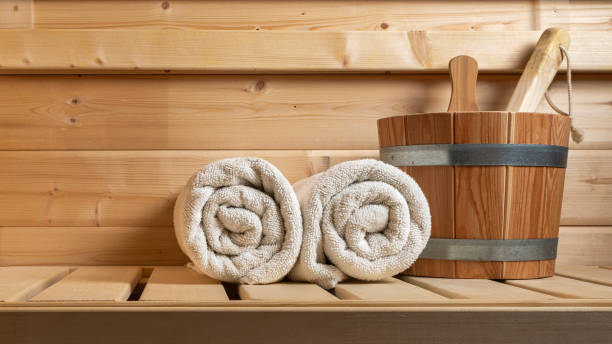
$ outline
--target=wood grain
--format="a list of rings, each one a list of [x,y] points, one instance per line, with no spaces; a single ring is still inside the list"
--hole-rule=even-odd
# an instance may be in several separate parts
[[[129,0],[108,2],[96,0],[83,0],[78,2],[63,0],[35,1],[36,28],[62,28],[81,29],[85,28],[108,29],[128,28],[135,29],[167,28],[178,29],[251,30],[400,30],[458,30],[473,31],[492,30],[497,31],[542,29],[555,26],[573,30],[609,30],[612,26],[608,18],[612,15],[612,7],[606,1],[567,1],[543,0],[497,1],[493,4],[484,2],[462,1],[436,1],[436,7],[426,0],[405,2],[384,0],[375,2],[334,0],[330,1],[283,1],[283,6],[278,6],[278,1],[196,1],[174,0],[165,5],[155,0]],[[478,11],[474,11],[474,6],[478,6]]]
[[[413,285],[394,278],[387,278],[380,281],[367,282],[361,281],[347,281],[339,283],[334,289],[334,293],[338,298],[348,300],[381,300],[388,301],[411,300],[444,300],[444,297],[425,289]]]
[[[225,301],[229,300],[224,288],[220,282],[184,266],[176,266],[172,267],[155,267],[139,299],[141,301],[189,301],[193,302],[204,301]]]
[[[196,1],[173,0],[162,6],[161,2],[152,0],[126,1],[114,1],[109,5],[103,1],[90,0],[75,2],[60,0],[36,1],[36,28],[60,28],[81,29],[85,28],[108,29],[128,28],[135,29],[167,28],[178,29],[249,30],[311,30],[315,31],[360,30],[381,30],[396,31],[429,29],[446,30],[532,30],[533,5],[531,1],[506,1],[495,4],[480,4],[478,13],[473,12],[473,3],[466,1],[439,1],[437,6],[433,7],[426,1],[401,2],[385,0],[374,3],[366,1],[284,1],[281,7],[277,1]],[[498,21],[500,13],[504,13],[504,21]]]
[[[612,265],[612,255],[610,255],[610,247],[612,247],[612,227],[595,226],[585,227],[575,227],[560,227],[559,234],[558,255],[556,261],[557,265],[561,266],[566,265]]]
[[[509,300],[541,300],[555,298],[548,295],[510,286],[506,284],[485,279],[457,279],[435,278],[421,277],[401,276],[402,280],[415,285],[432,291],[450,298],[469,299],[486,299]]]
[[[454,197],[448,190],[453,190],[453,168],[449,166],[410,166],[401,168],[417,182],[427,198],[432,216],[432,225],[431,236],[438,238],[454,238]],[[447,144],[453,142],[453,121],[451,113],[435,113],[405,116],[405,145],[430,144]],[[429,259],[419,259],[406,272],[410,274],[445,277],[454,276],[455,272],[454,262]]]
[[[0,226],[153,226],[164,227],[172,225],[172,211],[175,198],[191,175],[207,164],[218,159],[233,157],[257,156],[269,161],[281,170],[288,179],[293,182],[324,170],[341,161],[378,156],[377,151],[285,151],[117,151],[13,152],[0,152],[0,161],[3,167],[0,171]]]
[[[0,226],[150,226],[165,227],[171,225],[172,208],[176,196],[191,175],[206,164],[221,158],[245,156],[258,156],[271,162],[279,168],[291,182],[324,170],[338,162],[368,157],[377,158],[378,151],[288,151],[118,151],[0,152]],[[612,184],[609,180],[612,169],[612,151],[571,151],[567,170],[561,224],[566,225],[612,225],[612,215],[609,211],[609,205],[612,200]],[[411,170],[410,175],[419,178],[415,172]]]
[[[588,282],[601,284],[609,286],[612,286],[612,270],[607,269],[594,266],[570,265],[568,266],[559,266],[556,270],[556,274],[562,276],[580,280]]]
[[[3,52],[0,59],[1,74],[24,73],[162,73],[214,73],[233,74],[351,72],[383,73],[388,72],[412,73],[417,72],[446,72],[448,60],[455,56],[465,54],[476,58],[483,72],[518,72],[524,66],[525,52],[531,49],[539,37],[539,31],[514,32],[414,31],[407,32],[347,31],[340,32],[314,31],[276,31],[152,30],[0,30]],[[570,33],[575,43],[570,50],[573,70],[577,72],[603,72],[612,70],[612,31],[575,31]],[[27,41],[27,48],[22,44]]]
[[[298,300],[305,301],[334,301],[338,299],[331,294],[315,284],[286,282],[264,285],[239,285],[238,290],[241,300],[270,300],[279,301],[283,300],[288,301],[294,301]]]
[[[0,302],[11,302],[26,301],[32,296],[38,293],[66,276],[71,271],[66,267],[42,267],[38,266],[28,267],[17,267],[13,266],[7,267],[4,266],[0,268]]]
[[[478,65],[476,60],[468,56],[461,55],[456,57],[455,57],[449,61],[449,71],[452,85],[450,102],[447,111],[451,112],[456,111],[477,111],[479,110],[476,98],[476,87],[478,71]]]
[[[64,302],[69,301],[126,301],[135,285],[140,280],[142,272],[141,268],[133,267],[80,267],[63,279],[30,299],[32,301]]]
[[[0,29],[29,29],[33,28],[34,0],[8,0],[0,2]]]
[[[0,266],[28,265],[181,265],[187,262],[176,241],[173,228],[168,227],[30,227],[0,227]]]
[[[455,166],[454,196],[455,200],[455,239],[504,239],[504,210],[506,195],[506,166]],[[508,113],[493,112],[463,113],[454,113],[454,144],[503,144],[508,142]],[[502,262],[489,262],[455,261],[456,276],[462,278],[478,278],[501,279],[503,274]]]
[[[378,149],[376,119],[409,113],[442,111],[450,96],[450,84],[446,75],[406,75],[264,76],[0,76],[0,150],[38,150],[91,149],[95,150],[204,149]],[[574,75],[574,124],[585,131],[585,142],[571,145],[573,149],[612,149],[612,118],[609,114],[612,91],[612,77],[608,75]],[[480,74],[477,98],[482,110],[498,110],[504,108],[517,81],[517,76]],[[567,89],[562,79],[552,84],[551,96],[560,107],[567,109]],[[553,112],[544,102],[537,111]]]
[[[538,105],[542,100],[564,59],[561,49],[562,48],[569,52],[570,41],[569,34],[564,30],[560,28],[548,28],[543,32],[534,49],[514,90],[506,110],[517,112],[531,112],[535,111]]]
[[[612,288],[599,284],[591,283],[569,278],[558,276],[554,276],[546,278],[526,280],[509,280],[505,283],[523,288],[536,291],[563,298],[586,298],[595,299],[599,298],[612,299]]]

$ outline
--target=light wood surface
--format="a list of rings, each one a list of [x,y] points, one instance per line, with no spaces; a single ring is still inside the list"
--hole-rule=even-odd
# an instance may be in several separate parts
[[[187,263],[187,258],[180,250],[172,227],[0,227],[0,266],[45,264],[50,265],[122,265],[126,264],[139,265],[179,265]]]
[[[588,227],[561,227],[559,231],[559,237],[557,263],[559,265],[573,265],[577,264],[586,265],[612,265],[612,255],[610,255],[610,247],[612,247],[612,227],[596,226]]]
[[[272,73],[364,72],[369,73],[400,72],[446,72],[448,61],[455,56],[465,54],[476,58],[482,72],[515,72],[522,70],[525,52],[536,43],[539,31],[512,32],[417,31],[401,32],[352,31],[337,32],[269,31],[264,32],[250,31],[132,30],[41,30],[0,30],[0,40],[3,44],[3,53],[0,57],[0,73],[98,73],[111,72],[134,73],[221,73],[225,74]],[[571,33],[574,43],[571,49],[573,70],[577,72],[599,72],[612,70],[612,63],[609,57],[612,50],[612,32],[604,31],[596,32],[576,31]],[[27,49],[23,45],[24,40],[28,42]]]
[[[449,62],[449,71],[452,83],[450,103],[447,110],[448,112],[461,111],[478,111],[479,109],[476,99],[476,87],[478,71],[478,65],[476,60],[468,56],[463,55],[452,58]]]
[[[114,264],[149,265],[179,265],[187,263],[187,258],[180,252],[172,227],[115,227],[2,227],[0,231],[0,265],[24,265],[49,264],[56,265],[69,264],[74,265],[85,264],[89,265]],[[612,242],[612,227],[599,226],[577,227],[560,227],[557,263],[561,265],[577,264],[592,265],[612,265],[612,257],[609,253]],[[448,266],[429,264],[427,273],[450,274],[454,271],[454,265],[451,261]],[[48,250],[49,246],[54,247],[53,251]],[[445,271],[441,268],[450,269]]]
[[[367,1],[284,1],[281,7],[277,1],[194,1],[174,0],[163,6],[161,2],[153,0],[121,1],[109,6],[102,1],[91,0],[75,2],[60,0],[35,1],[36,28],[69,28],[76,29],[89,28],[104,29],[133,28],[146,29],[153,28],[241,30],[385,30],[393,31],[433,29],[444,30],[527,30],[534,29],[533,17],[539,15],[539,11],[532,1],[499,1],[494,4],[479,3],[479,12],[474,14],[472,1],[438,1],[435,7],[427,1],[402,2],[385,0],[374,3]],[[573,13],[581,10],[580,17],[572,16],[573,29],[605,29],[609,27],[602,18],[601,25],[595,26],[593,15],[602,10],[601,18],[612,11],[606,6],[572,4],[570,8]],[[556,16],[554,20],[569,24],[569,18]],[[500,13],[504,13],[504,21],[498,21]]]
[[[234,76],[93,76],[0,76],[0,148],[4,150],[131,149],[378,149],[376,119],[410,113],[443,111],[448,102],[451,85],[446,75],[384,75]],[[612,100],[612,75],[574,75],[574,124],[585,131],[585,142],[571,145],[573,149],[612,149],[612,119],[608,105]],[[505,108],[518,76],[480,74],[478,82],[477,102],[484,111],[499,110]],[[551,97],[562,109],[567,109],[567,90],[562,76],[551,87]],[[553,112],[544,101],[537,111]]]
[[[30,301],[48,301],[55,302],[78,301],[124,301],[128,299],[134,287],[141,277],[142,269],[135,267],[80,267],[63,279],[30,299]]]
[[[220,282],[197,272],[187,267],[180,266],[178,267],[156,267],[149,278],[139,300],[144,301],[191,301],[195,302],[202,301],[220,301],[229,300],[224,288]]]
[[[569,51],[570,41],[569,35],[565,30],[558,28],[549,28],[544,31],[538,41],[527,63],[516,87],[513,92],[509,103],[506,109],[507,111],[524,112],[531,112],[535,111],[542,100],[550,84],[554,78],[564,58],[561,50],[561,47]]]
[[[32,296],[45,289],[67,275],[71,271],[66,267],[39,267],[41,266],[25,267],[3,266],[0,269],[0,302],[5,302],[26,301]]]
[[[258,300],[291,301],[295,300],[304,301],[334,301],[339,299],[315,284],[287,282],[281,282],[267,285],[238,285],[238,292],[241,299],[246,300]]]
[[[575,279],[558,276],[555,276],[546,278],[526,280],[509,280],[505,283],[515,286],[536,291],[563,298],[589,298],[593,299],[600,298],[612,298],[612,288],[603,285],[586,282]]]
[[[539,293],[528,290],[513,287],[503,283],[484,279],[458,279],[436,278],[422,277],[402,276],[401,279],[417,286],[428,289],[450,298],[479,299],[489,299],[526,300],[536,300],[549,299],[554,298],[549,295]]]
[[[444,300],[445,297],[427,290],[402,281],[395,278],[387,278],[380,281],[367,282],[361,281],[347,281],[339,283],[334,289],[334,293],[338,298],[348,300],[383,300],[387,301],[400,300]]]
[[[607,269],[594,266],[571,265],[567,266],[558,266],[555,271],[557,275],[563,276],[588,282],[592,282],[609,286],[612,286],[612,270]]]

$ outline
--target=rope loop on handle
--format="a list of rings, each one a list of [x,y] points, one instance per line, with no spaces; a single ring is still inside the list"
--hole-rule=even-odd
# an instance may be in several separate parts
[[[560,48],[562,55],[565,59],[567,66],[567,73],[568,95],[568,112],[564,111],[554,104],[550,97],[548,89],[545,94],[545,98],[550,107],[559,113],[570,117],[571,131],[572,140],[577,143],[583,142],[584,136],[584,131],[578,128],[573,125],[572,108],[572,92],[573,94],[572,85],[571,66],[569,54],[564,47],[560,46]]]

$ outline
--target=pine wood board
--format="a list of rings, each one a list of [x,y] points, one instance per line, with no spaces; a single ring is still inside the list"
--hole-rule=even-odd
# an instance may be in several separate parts
[[[173,228],[169,227],[0,227],[0,266],[19,265],[121,265],[125,264],[138,265],[181,265],[187,262],[176,241]]]
[[[348,300],[383,300],[387,301],[400,300],[444,300],[445,297],[425,289],[413,285],[394,278],[387,278],[380,281],[367,282],[361,281],[345,281],[338,284],[334,289],[334,293],[338,298]]]
[[[459,279],[437,278],[422,277],[402,276],[401,279],[407,282],[432,291],[450,298],[471,299],[487,299],[528,300],[541,300],[555,298],[548,295],[539,293],[511,286],[503,283],[485,279]]]
[[[69,301],[125,301],[127,300],[136,284],[141,279],[142,269],[137,267],[110,267],[80,267],[63,279],[30,299],[32,301],[64,302]]]
[[[0,29],[29,29],[33,28],[34,0],[7,0],[0,2]]]
[[[539,31],[470,32],[460,31],[410,31],[406,32],[358,31],[305,31],[163,30],[0,30],[0,37],[4,52],[0,57],[0,74],[23,73],[189,73],[256,74],[267,73],[327,73],[331,72],[374,73],[394,72],[399,73],[431,72],[446,73],[448,60],[456,55],[465,54],[477,58],[481,72],[522,72],[526,57],[540,35]],[[572,31],[572,67],[575,72],[612,72],[612,31]]]
[[[612,288],[600,284],[590,283],[575,279],[558,276],[554,276],[546,278],[526,280],[507,280],[506,283],[515,286],[544,293],[555,296],[565,298],[597,298],[612,299]]]
[[[155,267],[138,301],[223,301],[229,299],[222,284],[218,281],[184,266],[176,267]]]
[[[593,283],[604,284],[602,285],[612,286],[612,271],[608,269],[602,268],[595,266],[569,265],[567,266],[557,266],[555,272],[558,275],[571,278]]]
[[[36,28],[105,29],[136,28],[140,29],[163,28],[186,29],[245,30],[313,30],[319,31],[336,30],[378,30],[399,31],[419,29],[460,30],[532,30],[533,5],[531,1],[506,1],[495,4],[480,4],[478,13],[474,13],[472,1],[442,1],[434,8],[426,1],[413,1],[409,3],[394,1],[379,1],[375,3],[364,1],[283,1],[282,7],[275,1],[201,1],[195,2],[174,0],[163,6],[161,1],[121,1],[110,6],[102,1],[73,1],[36,1]],[[505,15],[503,23],[497,19],[501,12]]]
[[[172,226],[171,216],[175,198],[191,175],[207,164],[222,158],[253,156],[264,158],[280,169],[289,180],[293,182],[324,170],[341,161],[377,156],[377,151],[287,151],[117,151],[13,152],[0,152],[0,162],[4,168],[0,169],[0,226],[49,226]]]
[[[7,302],[26,301],[32,296],[45,289],[67,275],[71,271],[66,267],[48,267],[34,266],[28,267],[0,266],[0,302]]]
[[[338,299],[330,293],[315,284],[287,282],[280,282],[278,283],[263,285],[238,285],[238,291],[239,295],[242,300],[254,300],[295,301],[337,301]]]
[[[606,30],[611,28],[609,18],[612,13],[612,6],[603,1],[557,1],[543,0],[497,1],[493,4],[468,1],[437,1],[434,8],[429,1],[378,1],[374,3],[366,1],[283,1],[283,7],[274,1],[203,1],[193,2],[181,0],[168,1],[166,5],[156,0],[124,1],[108,3],[103,1],[93,0],[75,2],[63,0],[34,1],[36,15],[35,24],[37,28],[60,28],[81,29],[86,28],[107,29],[130,28],[144,29],[157,28],[235,30],[385,30],[394,31],[431,29],[476,31],[489,30],[519,30],[542,29],[553,26],[574,30]],[[478,6],[478,11],[474,12],[474,6]],[[498,20],[501,14],[505,20]]]
[[[376,119],[409,113],[443,111],[450,95],[450,82],[446,75],[405,75],[209,76],[164,76],[108,75],[56,76],[0,76],[0,150],[39,150],[90,149],[96,150],[157,149],[378,149]],[[573,149],[612,149],[612,118],[609,113],[612,90],[612,77],[605,75],[575,75],[573,80],[575,124],[585,131],[585,142],[571,145]],[[505,108],[518,76],[480,74],[478,84],[478,101],[482,110],[497,110]],[[567,109],[567,91],[562,76],[551,88],[552,99],[563,109]],[[537,111],[553,112],[544,101]]]
[[[609,251],[612,246],[612,227],[595,226],[587,227],[572,227],[574,226],[565,227],[561,226],[559,233],[558,254],[556,261],[558,266],[569,265],[612,265],[612,256]]]
[[[154,226],[163,227],[172,225],[171,214],[175,198],[189,177],[206,164],[221,158],[247,156],[259,156],[274,164],[293,182],[324,170],[338,162],[362,158],[377,158],[378,151],[301,151],[286,150],[282,151],[115,151],[6,151],[0,152],[0,206],[0,226]],[[580,151],[570,151],[569,165],[567,170],[561,224],[566,225],[612,225],[612,215],[609,211],[612,185],[609,181],[612,168],[612,151]]]

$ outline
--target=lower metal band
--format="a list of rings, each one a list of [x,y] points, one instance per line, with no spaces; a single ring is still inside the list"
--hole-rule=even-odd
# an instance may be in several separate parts
[[[556,259],[558,238],[540,239],[497,240],[457,239],[448,239],[430,238],[426,247],[419,258],[446,260],[485,261],[526,261],[545,260]]]
[[[395,166],[536,166],[565,168],[567,164],[568,147],[552,145],[524,144],[433,144],[431,145],[415,145],[384,147],[380,149],[380,160]]]

